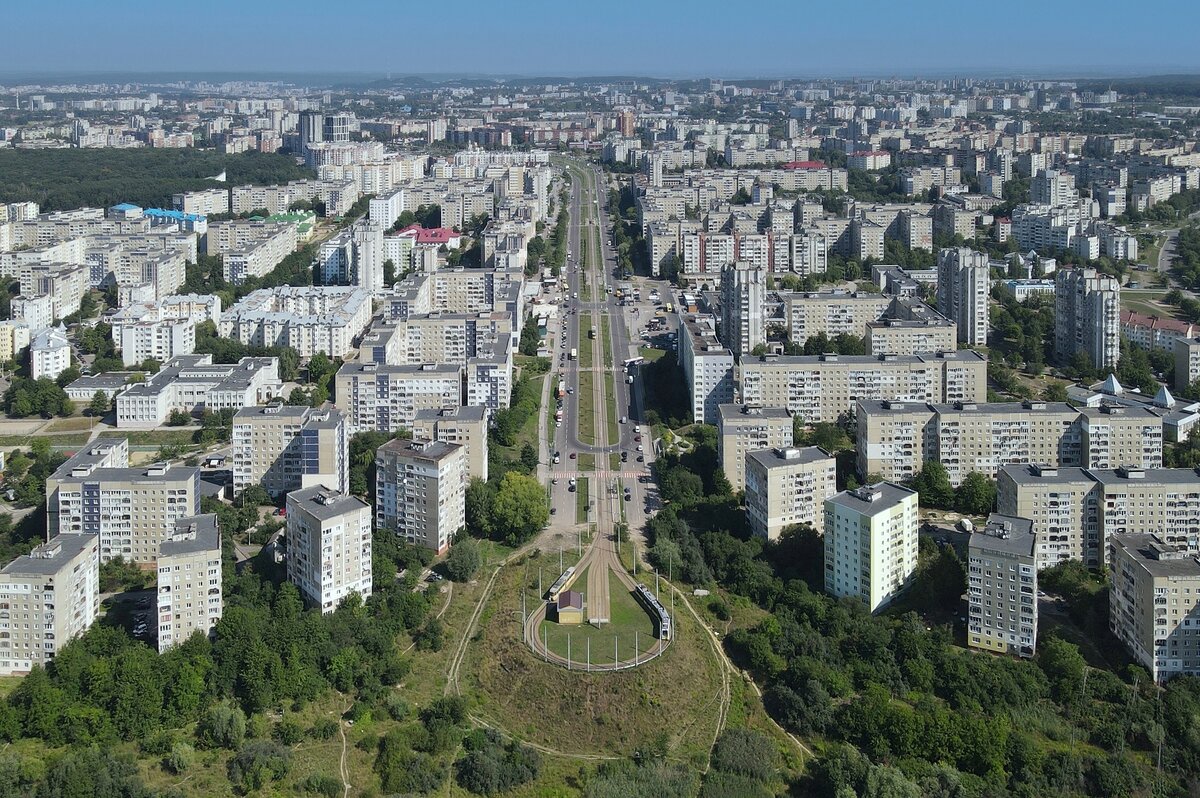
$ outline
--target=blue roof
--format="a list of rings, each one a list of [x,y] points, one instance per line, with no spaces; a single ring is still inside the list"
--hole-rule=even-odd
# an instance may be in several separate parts
[[[123,211],[138,210],[139,206],[129,203],[122,203],[114,206],[114,210]]]
[[[191,214],[176,210],[152,208],[144,211],[145,216],[164,218],[180,221],[195,222],[202,221],[207,218],[201,214]]]

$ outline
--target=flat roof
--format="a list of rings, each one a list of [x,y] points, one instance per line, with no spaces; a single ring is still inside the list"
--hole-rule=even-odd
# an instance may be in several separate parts
[[[221,547],[218,523],[216,514],[205,514],[179,519],[174,526],[171,537],[166,538],[160,545],[160,557],[178,556],[206,551],[219,551]]]
[[[993,513],[988,516],[985,526],[970,535],[969,546],[971,550],[981,550],[1021,556],[1033,557],[1035,552],[1036,537],[1033,532],[1033,523],[1030,519]]]
[[[63,567],[64,563],[77,556],[87,547],[97,541],[97,536],[81,534],[59,534],[49,541],[34,548],[29,555],[21,555],[1,569],[0,573],[11,575],[42,575],[49,576],[56,573]]]
[[[328,520],[344,514],[370,507],[356,497],[348,496],[328,487],[314,486],[309,488],[289,492],[287,496],[287,505],[304,511],[321,520]]]
[[[718,404],[718,413],[722,422],[753,421],[757,419],[785,419],[790,420],[791,416],[786,409],[779,407],[772,407],[731,403]]]
[[[376,450],[392,452],[411,458],[437,462],[461,447],[457,444],[439,441],[392,439]]]
[[[1200,579],[1200,562],[1195,557],[1187,556],[1185,551],[1174,546],[1164,543],[1154,535],[1146,534],[1117,534],[1110,537],[1110,543],[1115,549],[1119,547],[1134,556],[1140,566],[1153,576],[1163,577]]]
[[[832,459],[832,455],[816,445],[807,447],[796,447],[776,448],[751,451],[746,454],[747,459],[752,459],[767,469],[774,468],[781,468],[798,464],[807,464],[825,460]]]
[[[839,492],[825,501],[857,512],[871,515],[892,507],[910,496],[917,496],[916,491],[891,482],[885,481],[852,490]]]

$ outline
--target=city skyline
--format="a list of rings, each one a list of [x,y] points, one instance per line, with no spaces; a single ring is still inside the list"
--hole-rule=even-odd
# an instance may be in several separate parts
[[[1165,2],[1157,15],[1132,16],[1118,4],[1070,2],[1051,7],[1016,1],[1003,9],[966,5],[929,2],[926,15],[892,4],[868,1],[848,17],[840,7],[809,7],[773,0],[756,7],[756,17],[773,24],[746,27],[748,45],[737,46],[724,19],[732,9],[710,2],[588,7],[526,2],[497,14],[494,6],[473,0],[456,7],[452,18],[435,7],[396,8],[374,0],[358,3],[355,14],[339,25],[313,25],[314,15],[328,10],[306,0],[281,8],[244,6],[217,0],[203,16],[186,6],[162,7],[152,15],[123,17],[115,25],[111,7],[67,0],[49,5],[26,4],[9,10],[13,30],[54,30],[54,37],[19,37],[7,43],[9,55],[0,77],[36,74],[198,72],[228,74],[469,75],[539,77],[627,76],[677,78],[713,76],[725,78],[950,75],[1047,75],[1067,77],[1148,75],[1200,70],[1200,59],[1188,48],[1186,33],[1200,23],[1200,7],[1182,2]],[[522,39],[530,46],[494,47],[496,41]]]

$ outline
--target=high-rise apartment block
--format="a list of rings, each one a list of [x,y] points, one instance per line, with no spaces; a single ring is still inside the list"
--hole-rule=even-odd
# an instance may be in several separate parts
[[[1046,568],[1065,560],[1079,560],[1092,567],[1105,565],[1110,538],[1120,534],[1157,534],[1167,543],[1200,555],[1200,477],[1194,469],[1147,469],[1133,468],[1101,469],[1061,468],[1027,464],[1002,467],[997,480],[997,508],[1000,513],[1032,519],[1038,540],[1038,568]]]
[[[462,367],[450,364],[389,365],[371,362],[348,362],[340,368],[335,378],[336,403],[346,408],[356,429],[390,432],[413,428],[419,413],[426,410],[452,410],[463,405]]]
[[[153,564],[157,558],[160,545],[178,519],[199,514],[199,469],[159,463],[129,468],[127,440],[116,442],[101,441],[71,457],[47,479],[46,488],[49,533],[98,535],[100,561],[106,562],[117,557],[140,564]]]
[[[3,620],[4,633],[0,638],[0,675],[27,674],[35,666],[47,666],[58,650],[90,627],[99,612],[99,539],[93,535],[69,534],[56,536],[0,569],[0,616]]]
[[[987,254],[964,248],[951,248],[938,251],[937,307],[940,313],[957,324],[958,340],[970,346],[986,346],[989,326],[988,321],[988,306],[990,287],[990,268]]]
[[[678,333],[678,359],[685,376],[685,382],[692,405],[693,419],[696,423],[716,424],[718,417],[718,409],[720,405],[732,402],[734,397],[734,354],[716,338],[711,325],[694,317],[681,317]]]
[[[465,406],[452,409],[426,409],[418,412],[412,430],[413,438],[447,442],[463,447],[468,480],[478,478],[486,481],[488,477],[488,415],[485,408],[480,406]]]
[[[316,484],[349,493],[349,470],[348,453],[350,426],[348,414],[327,405],[321,408],[285,405],[276,400],[267,405],[243,408],[234,415],[232,431],[233,490],[240,492],[251,485],[261,485],[272,497]]]
[[[1120,355],[1120,284],[1117,278],[1105,276],[1090,268],[1065,268],[1055,272],[1055,355],[1060,362],[1067,363],[1078,353],[1086,354],[1095,368],[1115,369]]]
[[[942,403],[983,401],[986,397],[986,358],[972,349],[950,352],[912,355],[852,356],[835,355],[795,356],[770,355],[744,360],[740,366],[741,402],[768,407],[781,407],[802,418],[805,423],[837,422],[840,417],[852,413],[859,400],[893,398],[904,400]]]
[[[1148,669],[1156,682],[1164,682],[1176,675],[1200,673],[1200,564],[1194,552],[1168,543],[1153,534],[1115,535],[1111,540],[1110,603],[1110,629],[1126,646],[1137,661]]]
[[[825,517],[825,500],[836,493],[836,461],[832,455],[819,447],[789,447],[748,452],[745,456],[745,480],[746,506],[752,532],[771,541],[777,540],[785,528],[800,524],[808,524],[818,531],[823,528]]]
[[[968,591],[969,613],[967,636],[969,647],[1026,657],[1034,656],[1037,636],[1037,578],[1035,537],[1030,520],[992,513],[982,529],[970,535],[968,546]]]
[[[860,599],[872,613],[887,605],[907,587],[917,565],[918,533],[918,498],[916,492],[893,483],[881,482],[836,494],[825,501],[824,546],[825,590],[837,598],[854,597]]]
[[[157,562],[157,590],[158,650],[162,652],[186,640],[197,630],[209,636],[223,613],[221,540],[216,514],[206,514],[179,519],[168,537],[161,542]]]
[[[725,266],[721,273],[721,341],[737,356],[747,356],[757,345],[765,343],[764,307],[768,272],[745,262],[740,261]]]
[[[415,440],[391,440],[377,450],[376,524],[378,529],[391,531],[406,542],[430,549],[440,554],[448,550],[455,536],[465,525],[466,458],[464,447],[441,441]]]
[[[372,527],[370,506],[356,498],[324,486],[315,486],[290,492],[287,497],[288,579],[297,587],[307,603],[326,613],[333,612],[344,598],[356,592],[365,600],[372,593]]]
[[[745,488],[746,454],[753,451],[791,447],[793,443],[793,422],[791,416],[784,409],[744,405],[726,404],[718,406],[718,461],[735,493]]]

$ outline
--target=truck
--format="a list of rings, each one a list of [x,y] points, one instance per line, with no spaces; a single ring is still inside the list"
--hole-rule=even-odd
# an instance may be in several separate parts
[[[572,348],[569,353],[569,359],[573,361],[577,359],[577,348]]]
[[[556,395],[558,399],[562,399],[566,394],[566,385],[565,380],[560,378],[558,382],[557,391]]]

